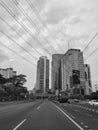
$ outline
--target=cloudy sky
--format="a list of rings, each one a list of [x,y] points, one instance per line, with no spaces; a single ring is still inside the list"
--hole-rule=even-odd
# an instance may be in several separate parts
[[[29,81],[25,84],[28,88],[29,89],[33,89],[36,78],[36,64],[39,57],[40,56],[45,55],[49,58],[51,59],[51,54],[56,53],[65,53],[68,49],[68,41],[69,43],[69,47],[72,48],[78,48],[82,50],[86,47],[88,43],[92,40],[91,44],[90,44],[84,52],[84,56],[85,62],[86,63],[90,64],[92,77],[93,89],[95,84],[98,84],[98,68],[97,70],[98,62],[98,56],[97,58],[98,52],[97,50],[98,46],[98,37],[96,33],[97,33],[98,29],[98,0],[0,0],[0,66],[1,68],[12,67],[20,74],[21,73],[27,75],[27,80]]]

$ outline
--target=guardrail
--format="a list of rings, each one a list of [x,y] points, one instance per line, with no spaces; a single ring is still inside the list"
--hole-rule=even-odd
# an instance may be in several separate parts
[[[73,103],[69,105],[75,106],[83,110],[85,110],[93,112],[98,113],[98,106],[87,104],[89,103],[85,104],[87,103],[84,104],[80,103]]]

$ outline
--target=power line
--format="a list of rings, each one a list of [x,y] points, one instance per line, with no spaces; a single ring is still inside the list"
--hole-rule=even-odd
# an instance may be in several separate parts
[[[31,1],[29,0],[28,1],[26,0],[27,4],[28,3],[31,8],[31,10],[32,8],[34,13],[35,11],[35,14],[39,20],[43,27],[45,27],[45,28],[49,33],[52,39],[54,40],[54,38],[51,34],[49,30],[46,26],[46,25],[42,19],[37,9]],[[59,47],[61,51],[63,51],[61,47],[57,44],[58,48]]]
[[[27,62],[34,66],[37,66],[34,64],[30,61],[24,57],[20,55],[15,51],[4,44],[0,42],[1,45],[9,50],[14,53],[18,56],[20,57]]]
[[[6,21],[1,17],[0,18],[9,28],[10,28],[14,31],[15,31],[16,34],[20,37],[21,37],[19,34],[15,29],[16,28],[14,28]],[[40,52],[36,51],[38,50],[36,49],[27,41],[23,38],[20,39],[23,39],[25,42],[26,43],[31,47],[33,47],[31,48],[35,51],[40,55],[41,55]]]
[[[83,50],[83,52],[87,49],[92,42],[96,37],[98,35],[98,31],[88,43],[87,45]]]
[[[22,28],[36,41],[41,47],[43,46],[44,47],[43,44],[39,41],[40,40],[36,38],[30,30],[31,29],[29,29],[22,23],[17,20],[16,16],[8,7],[3,1],[0,1],[0,4],[9,14]],[[46,48],[42,48],[50,55],[52,54],[46,49]]]
[[[38,17],[42,25],[45,26],[42,20],[41,19],[40,15],[39,14],[38,12],[38,16],[40,17]],[[32,9],[31,5],[32,6],[33,6],[32,2],[31,4],[29,4]],[[36,8],[33,9],[36,11]],[[15,0],[16,2],[17,4],[17,0]],[[30,1],[31,0],[29,0],[29,1]],[[27,3],[28,3],[29,2],[27,2]],[[35,13],[36,15],[36,12]],[[49,30],[48,29],[48,31],[49,31]],[[58,62],[57,63],[58,65]],[[27,1],[27,0],[26,0],[26,1]]]
[[[95,53],[98,51],[98,48],[96,48],[85,60],[85,61],[89,59],[87,58],[89,58]]]
[[[37,60],[38,59],[31,54],[24,48],[19,44],[17,44],[19,43],[14,40],[8,35],[7,34],[0,30],[0,32],[13,42],[18,46],[23,49],[26,53],[29,53],[27,54]]]
[[[26,24],[24,24],[17,20],[16,15],[10,10],[12,9],[8,9],[10,8],[2,1],[0,1],[1,6],[5,9],[14,20],[26,31],[34,40],[38,42],[38,44],[42,47],[42,46],[45,47],[43,45],[33,34],[25,25]],[[43,48],[50,56],[52,54],[45,48]],[[15,40],[15,42],[16,42],[16,41]]]
[[[29,21],[35,30],[36,31],[38,32],[36,33],[41,33],[39,32],[39,28],[34,22],[33,20],[32,22],[32,20],[28,14],[27,12],[26,14],[26,12],[23,8],[19,2],[17,2],[17,0],[12,1],[14,2],[14,3],[17,7],[17,8],[21,9],[20,10],[28,21]],[[51,45],[45,37],[41,36],[39,37],[43,38],[44,42],[45,40],[51,47]],[[19,5],[19,6],[18,7],[18,5]],[[52,49],[53,49],[53,48],[52,47]]]

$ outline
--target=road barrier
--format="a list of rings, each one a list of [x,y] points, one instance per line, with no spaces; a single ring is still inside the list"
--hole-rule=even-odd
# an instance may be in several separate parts
[[[73,103],[69,104],[66,105],[70,105],[71,107],[75,107],[73,106],[80,108],[82,110],[84,110],[96,113],[98,114],[98,106],[88,104],[84,103],[86,104],[82,103],[84,104],[80,103],[82,104],[78,103]],[[53,100],[54,103],[60,106],[60,105],[64,105],[62,104],[57,101]]]
[[[73,103],[69,105],[74,106],[75,106],[81,109],[82,110],[90,111],[96,113],[98,113],[98,106],[87,104],[80,104],[76,103],[78,104]]]

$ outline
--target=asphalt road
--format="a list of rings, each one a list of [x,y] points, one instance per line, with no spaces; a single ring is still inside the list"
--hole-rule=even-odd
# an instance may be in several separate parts
[[[82,126],[82,128],[86,129],[87,130],[98,130],[98,113],[97,113],[94,111],[89,111],[89,109],[87,108],[83,109],[85,108],[79,107],[77,105],[67,104],[62,104],[62,106],[63,110],[73,118],[76,122]]]
[[[66,105],[62,107],[63,106],[57,105],[47,100],[43,100],[45,101],[41,101],[26,103],[24,103],[2,107],[0,109],[0,130],[98,130],[96,127],[92,129],[88,127],[87,128],[83,126],[83,122],[81,118],[83,118],[84,115],[85,120],[88,119],[88,116],[84,114],[82,117],[81,116],[81,112],[76,112],[81,110],[76,110],[76,108],[72,109],[72,107],[66,104]],[[88,120],[88,122],[92,120],[94,120],[92,119],[90,120]],[[93,117],[96,119],[98,118]],[[97,122],[95,121],[94,121],[95,123]],[[98,126],[98,123],[97,124]]]
[[[25,118],[30,115],[32,111],[43,102],[41,101],[37,101],[35,102],[30,102],[26,103],[14,104],[15,103],[5,106],[0,106],[0,130],[14,130],[15,126],[16,126]]]

